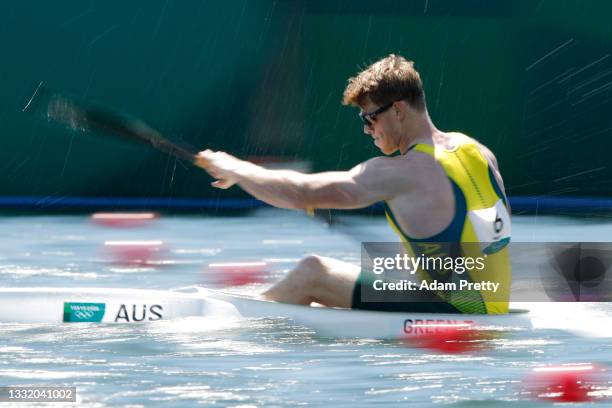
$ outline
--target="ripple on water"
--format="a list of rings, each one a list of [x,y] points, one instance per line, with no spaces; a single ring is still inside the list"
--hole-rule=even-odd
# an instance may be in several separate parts
[[[139,390],[133,390],[117,392],[112,395],[112,400],[125,398],[144,397],[152,401],[171,401],[177,404],[181,404],[187,401],[196,401],[201,404],[206,403],[233,402],[240,402],[250,399],[242,393],[228,391],[214,390],[211,386],[198,384],[186,384],[178,386],[167,386],[157,387],[153,389]]]
[[[91,280],[96,279],[99,277],[98,273],[94,272],[73,271],[68,268],[58,268],[38,267],[14,265],[0,265],[0,274],[9,275],[15,279],[20,279],[34,277],[56,277],[78,279],[87,279]]]
[[[0,378],[11,378],[35,381],[36,380],[60,380],[73,379],[80,380],[86,378],[105,377],[123,377],[127,374],[119,373],[112,373],[100,371],[73,371],[51,370],[26,370],[4,369],[0,369]]]

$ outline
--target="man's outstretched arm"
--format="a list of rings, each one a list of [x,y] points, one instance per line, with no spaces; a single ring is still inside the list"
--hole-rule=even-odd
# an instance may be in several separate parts
[[[361,164],[348,171],[343,171],[306,174],[288,170],[269,170],[249,162],[243,161],[223,152],[204,151],[199,154],[197,164],[218,180],[212,186],[225,189],[237,184],[256,198],[276,207],[293,209],[330,208],[348,209],[365,207],[379,201],[392,198],[394,194],[389,187],[398,184],[384,179],[398,172],[389,171],[389,158],[376,158]]]

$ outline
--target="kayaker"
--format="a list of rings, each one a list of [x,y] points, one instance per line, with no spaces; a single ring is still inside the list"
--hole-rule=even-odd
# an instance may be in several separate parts
[[[470,249],[472,255],[480,255],[486,258],[487,268],[478,275],[469,272],[462,275],[462,279],[500,282],[502,293],[471,292],[467,297],[460,294],[420,294],[414,299],[409,292],[398,299],[395,294],[389,294],[389,301],[369,301],[366,294],[371,288],[371,273],[347,262],[315,255],[305,257],[281,280],[262,295],[269,300],[299,304],[319,303],[327,306],[379,310],[468,313],[505,313],[508,309],[510,274],[507,243],[510,238],[510,211],[497,161],[493,153],[485,146],[472,138],[458,132],[444,132],[436,128],[428,113],[422,81],[412,62],[399,55],[392,54],[374,63],[349,80],[343,96],[343,104],[358,107],[364,131],[385,156],[370,159],[349,170],[310,174],[281,170],[269,170],[225,153],[207,150],[199,153],[198,164],[216,179],[212,186],[225,189],[237,184],[255,197],[277,207],[293,209],[327,208],[357,209],[383,201],[388,221],[404,243],[409,253],[417,255],[434,247],[444,255],[448,246],[440,243],[476,243],[477,250]],[[427,280],[437,278],[434,271],[420,270],[418,276]]]

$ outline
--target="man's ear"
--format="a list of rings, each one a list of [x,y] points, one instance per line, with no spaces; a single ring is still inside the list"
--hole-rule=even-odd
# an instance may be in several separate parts
[[[396,116],[400,122],[404,121],[407,115],[408,115],[408,111],[406,110],[410,109],[406,101],[402,100],[398,101],[396,101],[393,106],[394,111],[396,115]]]

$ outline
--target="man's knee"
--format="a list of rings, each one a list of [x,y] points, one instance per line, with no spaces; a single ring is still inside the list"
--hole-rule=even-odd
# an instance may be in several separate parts
[[[303,258],[299,261],[298,267],[304,270],[314,271],[315,273],[324,269],[325,269],[323,258],[317,255],[313,254],[307,256]]]
[[[322,283],[325,279],[329,272],[326,264],[324,258],[317,255],[309,255],[300,260],[300,261],[292,272],[296,276],[294,277],[304,281],[311,287]]]

